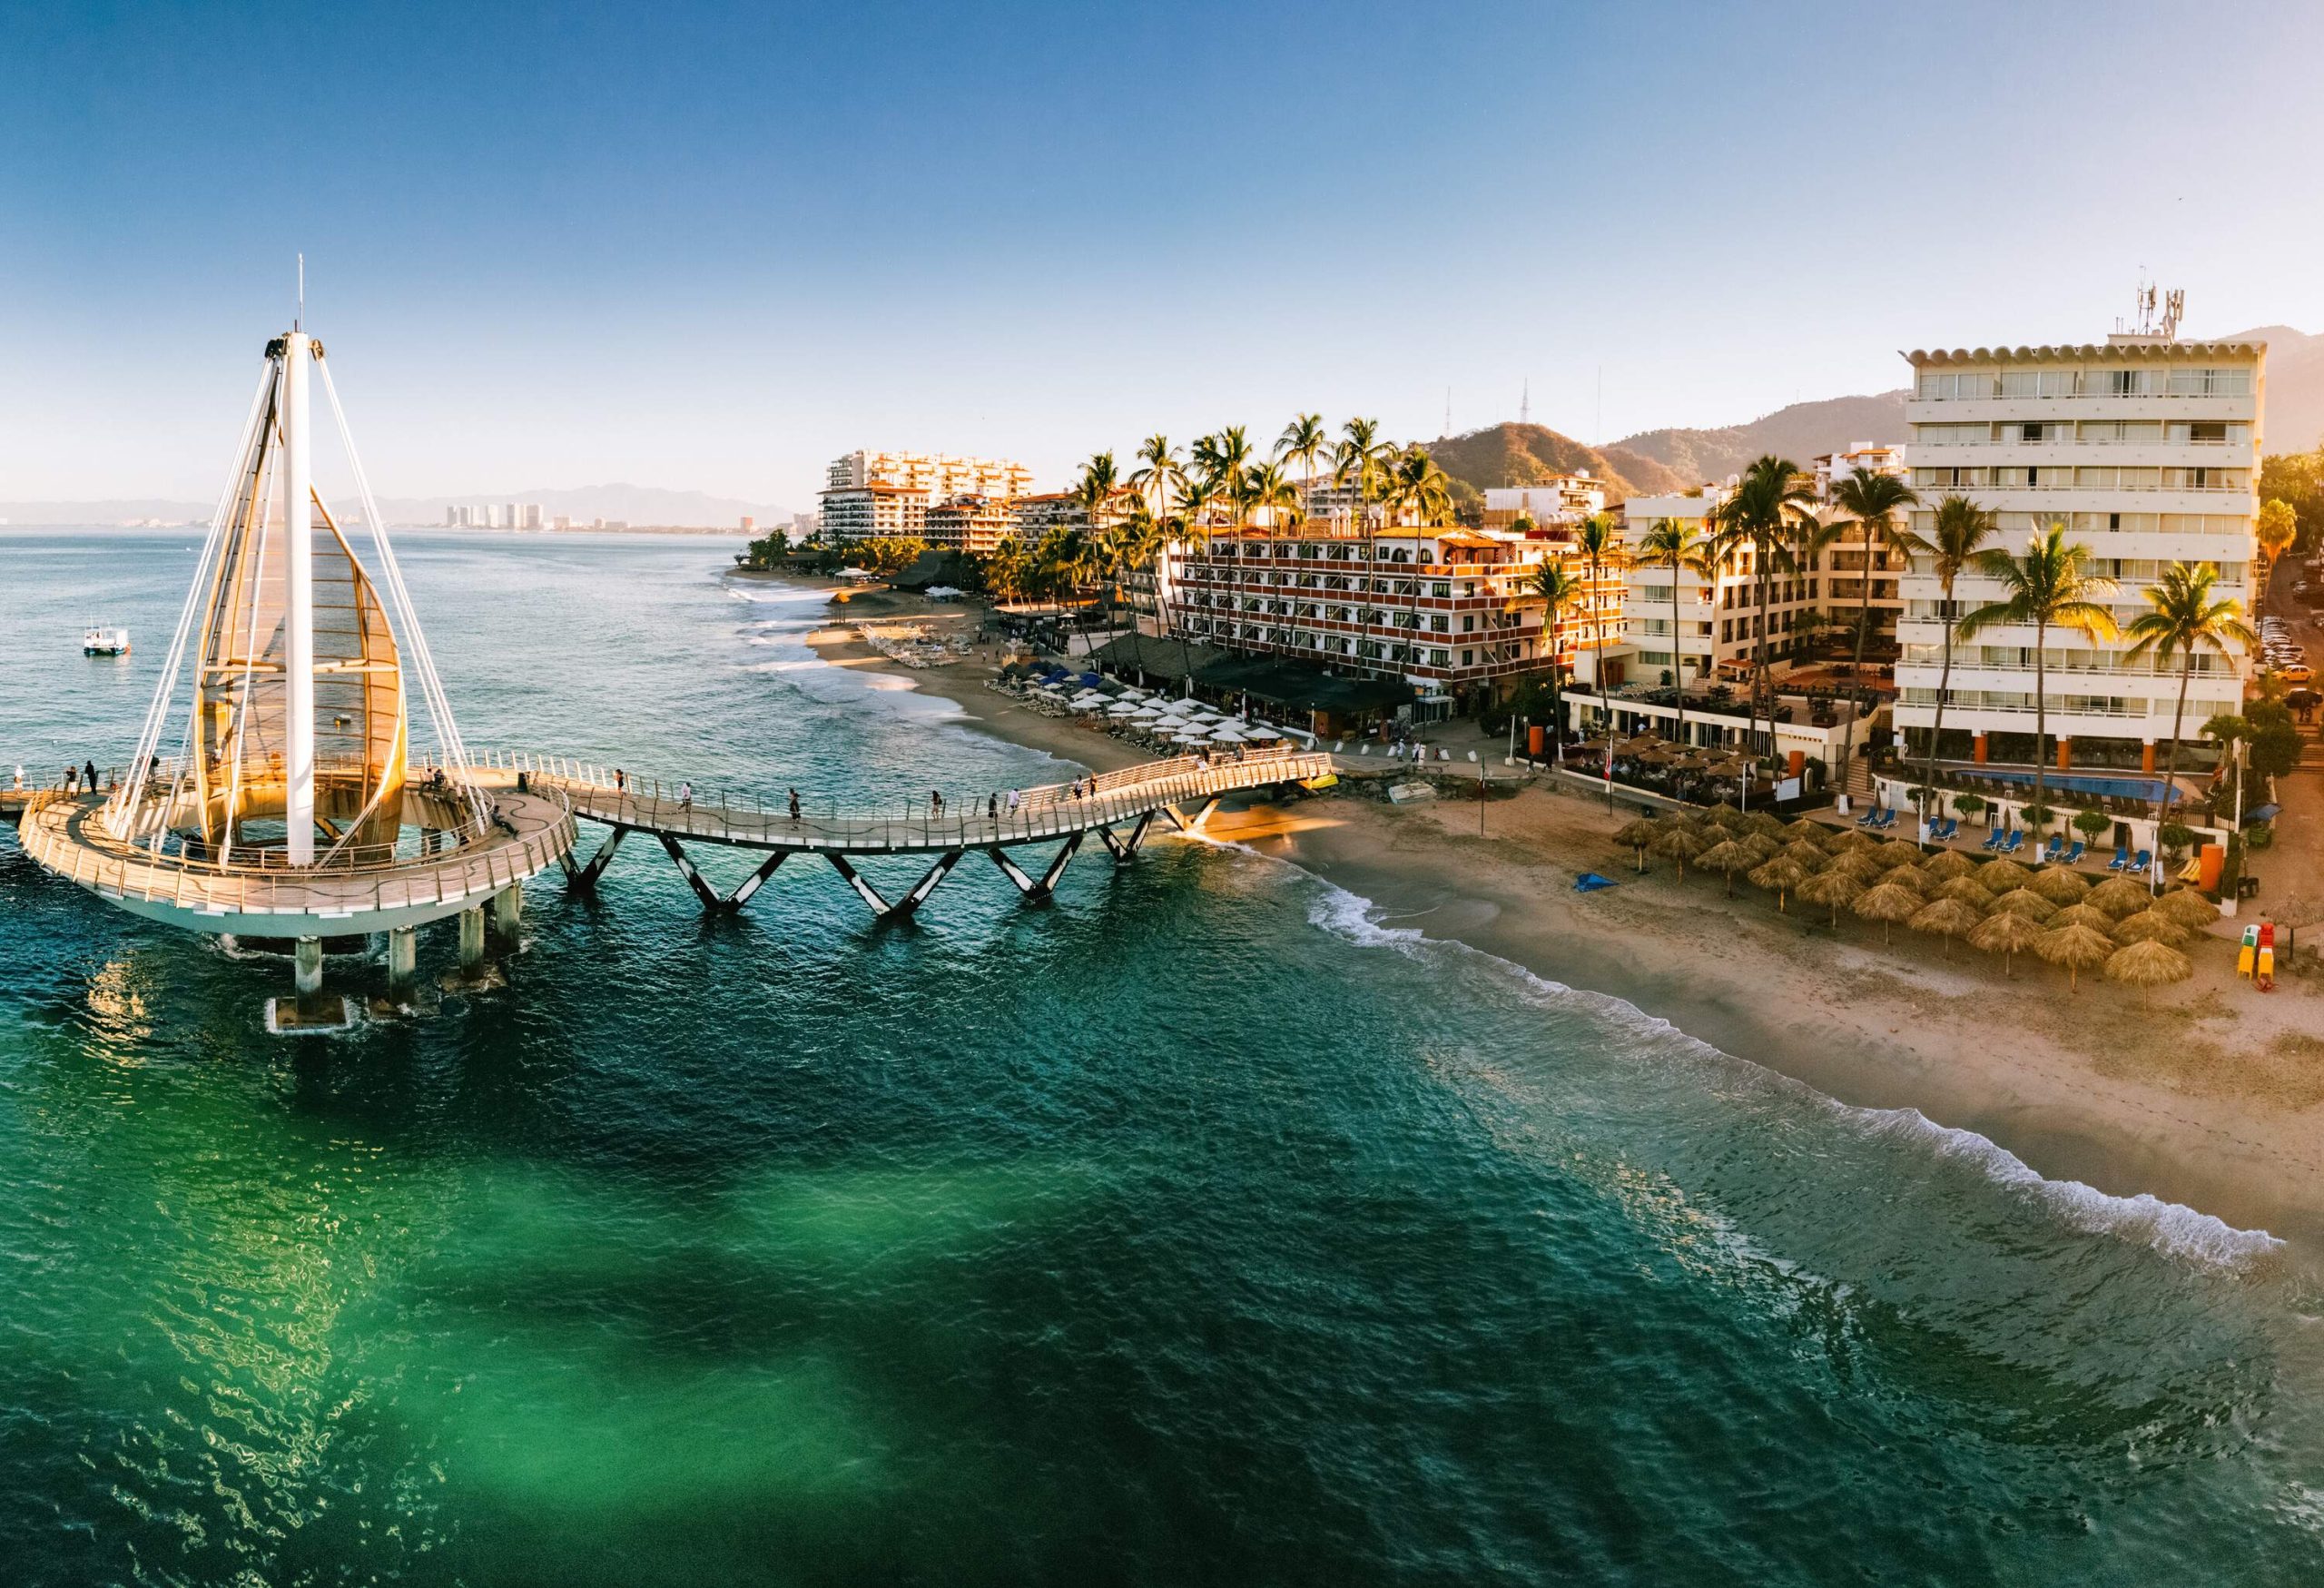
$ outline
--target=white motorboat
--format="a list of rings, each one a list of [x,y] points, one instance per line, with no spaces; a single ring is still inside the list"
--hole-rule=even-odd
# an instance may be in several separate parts
[[[117,656],[128,655],[132,646],[127,628],[91,626],[84,631],[84,655],[98,656]]]

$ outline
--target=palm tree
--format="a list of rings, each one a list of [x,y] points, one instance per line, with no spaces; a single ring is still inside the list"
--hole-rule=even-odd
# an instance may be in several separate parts
[[[1387,468],[1387,498],[1397,516],[1409,511],[1413,520],[1413,560],[1408,609],[1411,660],[1419,661],[1418,603],[1421,594],[1419,528],[1442,523],[1451,507],[1450,478],[1423,449],[1414,443],[1394,456]]]
[[[1210,463],[1219,496],[1229,506],[1233,527],[1239,528],[1245,526],[1252,505],[1248,499],[1246,472],[1254,457],[1245,426],[1226,426],[1212,439]]]
[[[1554,634],[1561,618],[1589,600],[1589,588],[1572,571],[1564,560],[1551,552],[1535,569],[1531,581],[1531,591],[1545,600],[1544,627],[1545,647],[1549,653],[1552,703],[1552,731],[1561,747],[1564,727],[1561,701],[1561,685]]]
[[[1603,656],[1604,615],[1600,597],[1603,570],[1621,566],[1628,558],[1617,520],[1610,514],[1601,513],[1590,516],[1576,528],[1574,547],[1589,567],[1590,612],[1593,633],[1593,671],[1600,697],[1601,725],[1611,735],[1611,715]]]
[[[1686,744],[1684,726],[1684,665],[1680,639],[1680,572],[1692,571],[1708,582],[1716,577],[1716,552],[1709,547],[1688,520],[1666,518],[1655,520],[1635,550],[1640,562],[1667,566],[1671,575],[1672,642],[1672,676],[1677,687],[1676,741]]]
[[[1812,487],[1791,461],[1769,453],[1759,458],[1745,470],[1733,490],[1707,515],[1728,548],[1746,543],[1751,549],[1757,593],[1757,616],[1750,725],[1750,755],[1758,755],[1758,720],[1763,704],[1768,709],[1772,748],[1772,700],[1769,695],[1768,609],[1770,581],[1775,573],[1797,571],[1787,543],[1792,519],[1811,514]]]
[[[1296,416],[1275,443],[1277,459],[1286,465],[1298,464],[1303,471],[1301,510],[1310,512],[1315,467],[1331,447],[1321,414],[1305,414]]]
[[[1925,538],[1908,528],[1892,531],[1892,539],[1910,556],[1925,557],[1940,587],[1939,619],[1943,626],[1942,666],[1922,784],[1934,788],[1939,740],[1947,699],[1956,625],[1955,589],[1957,577],[1979,566],[1985,550],[1984,543],[1998,530],[1995,515],[1958,494],[1944,497],[1937,506],[1931,535]],[[1925,817],[1927,795],[1923,796],[1923,814]]]
[[[1854,524],[1864,543],[1861,597],[1850,680],[1856,684],[1856,709],[1862,708],[1863,697],[1860,683],[1866,646],[1872,626],[1870,605],[1875,569],[1885,562],[1888,548],[1896,543],[1899,513],[1920,499],[1905,480],[1897,476],[1858,467],[1834,487],[1833,499],[1844,516],[1836,526]],[[1853,768],[1853,730],[1857,710],[1853,708],[1844,730],[1843,766]]]
[[[1378,419],[1355,418],[1343,424],[1343,439],[1332,449],[1334,485],[1356,490],[1355,533],[1367,543],[1366,562],[1375,560],[1369,546],[1371,540],[1369,506],[1374,498],[1391,447],[1380,439]]]
[[[2175,794],[2175,774],[2189,685],[2199,650],[2229,656],[2228,641],[2256,649],[2259,638],[2243,618],[2240,602],[2230,597],[2213,597],[2218,574],[2214,567],[2178,561],[2164,568],[2158,582],[2142,592],[2152,609],[2134,619],[2123,632],[2132,642],[2126,656],[2135,658],[2150,656],[2166,666],[2174,654],[2181,658],[2180,683],[2163,788],[2157,803],[2157,826],[2166,823]]]
[[[1187,476],[1177,451],[1165,434],[1157,433],[1139,445],[1134,459],[1137,465],[1126,482],[1149,498],[1152,511],[1157,519],[1168,516],[1173,492],[1184,488]]]
[[[1209,587],[1215,581],[1212,571],[1209,508],[1216,497],[1216,487],[1214,475],[1201,465],[1208,446],[1208,438],[1198,439],[1191,449],[1197,471],[1181,478],[1179,508],[1182,534],[1190,538],[1198,528],[1202,535],[1204,549],[1202,565],[1205,568],[1205,606],[1213,593]]]
[[[2004,598],[1980,607],[1960,617],[1955,631],[1965,640],[1997,625],[2031,625],[2034,629],[2036,733],[2034,763],[2034,808],[2045,805],[2044,740],[2046,733],[2046,682],[2044,649],[2048,629],[2057,626],[2097,641],[2116,637],[2117,628],[2110,610],[2099,602],[2115,592],[2114,581],[2088,572],[2089,548],[2081,543],[2066,543],[2063,523],[2053,522],[2047,531],[2034,533],[2022,557],[1993,550],[1979,555],[1978,572],[2003,584]]]
[[[1268,461],[1250,465],[1244,472],[1244,497],[1251,511],[1268,510],[1272,526],[1295,527],[1302,517],[1302,497],[1297,488],[1283,476],[1278,463]]]
[[[1014,535],[1001,540],[982,559],[982,570],[987,588],[1005,605],[1025,596],[1031,569],[1031,558],[1022,540]]]

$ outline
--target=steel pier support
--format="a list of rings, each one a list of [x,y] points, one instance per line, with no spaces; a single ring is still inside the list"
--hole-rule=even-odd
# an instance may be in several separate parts
[[[566,876],[573,885],[585,889],[593,888],[624,838],[633,829],[615,824],[608,836],[586,863],[576,864],[569,851],[562,858]]]
[[[996,864],[1011,881],[1029,902],[1044,902],[1052,897],[1055,885],[1086,836],[1086,832],[1078,831],[1069,834],[1038,882],[1029,876],[996,844],[987,851]]]

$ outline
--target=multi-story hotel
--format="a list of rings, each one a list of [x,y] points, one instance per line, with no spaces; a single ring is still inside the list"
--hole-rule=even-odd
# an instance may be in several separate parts
[[[1728,487],[1705,487],[1697,494],[1630,497],[1623,505],[1624,542],[1633,560],[1626,574],[1625,647],[1608,656],[1619,659],[1628,683],[1693,685],[1705,680],[1735,682],[1749,676],[1760,621],[1754,548],[1746,543],[1728,550],[1709,579],[1683,566],[1677,572],[1679,600],[1674,618],[1669,564],[1644,560],[1640,547],[1659,519],[1674,519],[1703,540],[1706,516],[1725,499]],[[1771,672],[1787,672],[1805,651],[1800,615],[1818,609],[1817,572],[1807,567],[1770,581],[1765,623],[1771,638],[1767,652]]]
[[[1541,526],[1572,525],[1606,509],[1605,484],[1585,472],[1553,476],[1542,481],[1520,486],[1487,488],[1483,493],[1482,525],[1490,528],[1510,528],[1524,518]]]
[[[906,452],[858,450],[834,459],[827,469],[827,487],[820,495],[822,525],[829,538],[841,543],[874,536],[926,536],[929,508],[957,498],[975,497],[1005,500],[1026,494],[1033,478],[1027,468],[1012,461]]]
[[[2033,532],[2056,522],[2093,554],[2092,570],[2119,582],[2110,605],[2122,626],[2148,608],[2142,593],[2167,564],[2182,560],[2217,568],[2220,594],[2250,603],[2264,391],[2264,342],[2181,342],[2167,334],[2116,334],[2102,344],[1915,351],[1911,426],[1915,529],[1928,535],[1939,499],[1958,492],[1998,515],[1994,548],[2018,554]],[[2181,661],[2131,660],[2125,643],[2095,641],[2052,628],[2046,636],[2047,720],[2058,763],[2155,766],[2157,744],[2171,737]],[[1992,627],[1955,646],[1941,755],[1976,762],[2030,762],[2035,725],[2032,627]],[[1904,573],[1896,723],[1908,735],[1933,725],[1941,663],[1940,587],[1921,557]],[[2244,657],[2198,656],[2184,718],[2189,733],[2212,715],[2236,709],[2243,697]],[[1956,611],[1999,598],[1995,581],[1970,575],[1955,584]]]
[[[1163,595],[1177,626],[1197,641],[1243,651],[1277,654],[1338,669],[1405,679],[1422,689],[1423,706],[1459,706],[1481,688],[1501,692],[1519,675],[1543,670],[1582,626],[1544,632],[1545,602],[1531,587],[1543,559],[1561,555],[1552,542],[1502,530],[1384,528],[1364,537],[1312,525],[1211,529],[1203,538],[1172,545],[1164,559]],[[1607,580],[1608,643],[1614,641],[1619,622],[1619,580]]]
[[[1862,528],[1851,522],[1810,569],[1811,596],[1819,600],[1833,627],[1853,635],[1853,626],[1865,609],[1865,578],[1869,568],[1872,631],[1867,646],[1867,667],[1874,657],[1885,657],[1895,645],[1896,623],[1904,605],[1898,584],[1905,561],[1902,551],[1883,542],[1877,548],[1868,547]],[[1909,479],[1905,447],[1859,441],[1844,451],[1817,456],[1812,464],[1817,498],[1826,513],[1835,512],[1834,488],[1858,469]],[[1906,520],[1900,512],[1894,522],[1900,528]],[[1845,647],[1853,655],[1852,642]]]
[[[956,496],[925,508],[922,536],[931,545],[980,555],[992,550],[1000,541],[1019,532],[1015,503],[976,495]]]

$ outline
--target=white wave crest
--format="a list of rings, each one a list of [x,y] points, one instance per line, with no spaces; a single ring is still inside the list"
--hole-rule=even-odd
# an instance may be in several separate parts
[[[1457,940],[1429,938],[1420,928],[1385,924],[1374,902],[1316,877],[1319,893],[1308,910],[1310,923],[1357,946],[1388,948],[1415,958],[1439,952],[1487,962],[1538,1002],[1583,1009],[1649,1037],[1680,1040],[1701,1059],[1747,1066],[1817,1101],[1849,1129],[1910,1147],[1942,1160],[1967,1162],[1996,1185],[2033,1198],[2071,1228],[2141,1242],[2163,1255],[2195,1265],[2236,1269],[2282,1248],[2285,1243],[2267,1231],[2240,1228],[2198,1209],[2144,1193],[2116,1197],[2078,1180],[2052,1180],[1990,1139],[1972,1130],[1935,1123],[1915,1109],[1878,1110],[1846,1104],[1798,1081],[1736,1057],[1613,995],[1574,989]],[[1274,859],[1238,844],[1225,844],[1261,860]]]

